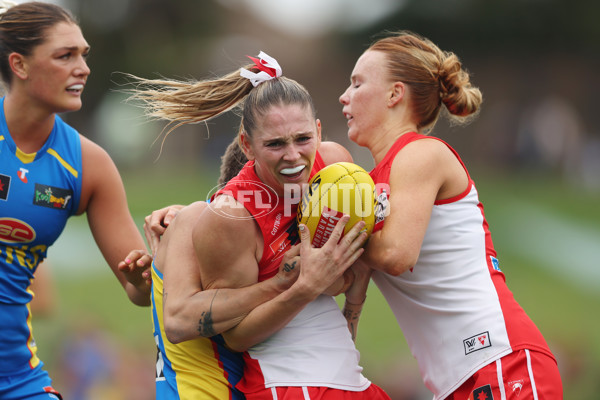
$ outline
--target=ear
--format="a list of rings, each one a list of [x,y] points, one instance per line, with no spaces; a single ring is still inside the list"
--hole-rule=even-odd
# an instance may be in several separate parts
[[[18,78],[24,80],[28,78],[28,67],[24,56],[18,53],[14,52],[8,56],[9,65],[12,71]]]
[[[245,131],[240,132],[240,142],[242,150],[248,159],[249,160],[254,160],[255,158],[250,142],[250,139]]]
[[[403,82],[395,82],[392,87],[388,101],[388,107],[393,107],[397,104],[404,98],[405,92],[405,86]]]

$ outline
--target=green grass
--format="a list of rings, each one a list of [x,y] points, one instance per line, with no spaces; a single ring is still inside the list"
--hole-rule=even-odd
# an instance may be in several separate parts
[[[544,334],[550,346],[558,357],[565,388],[565,399],[596,400],[600,387],[597,375],[600,365],[600,321],[597,315],[600,305],[600,291],[585,291],[546,269],[536,261],[510,251],[510,232],[501,231],[494,236],[495,247],[499,253],[508,284],[517,299]],[[106,267],[104,273],[87,278],[68,279],[62,275],[57,282],[58,308],[52,318],[34,320],[34,328],[40,349],[39,353],[53,376],[60,376],[58,361],[61,345],[70,329],[82,321],[86,321],[107,332],[119,341],[123,347],[137,349],[147,357],[148,375],[153,371],[154,348],[150,310],[131,305],[117,282]],[[495,224],[501,225],[500,216],[495,210],[501,209],[507,199],[517,199],[535,204],[583,226],[600,226],[600,195],[578,191],[561,182],[546,176],[503,175],[497,172],[488,171],[474,175],[493,233]],[[366,376],[394,394],[399,385],[414,385],[418,370],[392,314],[380,293],[372,286],[362,315],[357,342]],[[202,177],[197,175],[198,167],[189,167],[186,174],[179,171],[156,171],[149,173],[128,174],[124,176],[133,214],[142,217],[154,209],[173,203],[186,203],[203,198],[216,180],[216,171],[203,169]],[[421,398],[432,398],[426,394]],[[589,261],[598,264],[597,260]]]

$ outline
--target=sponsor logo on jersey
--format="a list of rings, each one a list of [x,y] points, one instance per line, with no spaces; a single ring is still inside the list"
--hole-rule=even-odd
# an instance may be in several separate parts
[[[524,379],[521,379],[517,380],[513,380],[508,382],[508,386],[517,397],[519,396],[524,385]]]
[[[375,204],[375,208],[374,210],[376,219],[374,224],[377,224],[385,220],[385,218],[389,215],[390,211],[390,205],[388,197],[388,194],[384,188],[376,199]]]
[[[33,202],[34,205],[57,209],[66,209],[70,204],[73,194],[72,190],[59,188],[37,183],[36,182],[35,187]]]
[[[490,385],[489,384],[478,388],[473,391],[471,395],[469,395],[468,400],[493,400],[493,395],[492,390]]]
[[[297,231],[297,225],[294,219],[287,227],[285,231],[272,241],[269,246],[272,256],[272,260],[276,260],[282,256],[292,245],[296,243],[299,238]]]
[[[36,234],[33,228],[25,222],[14,218],[0,218],[0,240],[7,243],[27,243],[31,242],[36,238]]]
[[[7,200],[10,186],[11,178],[11,177],[6,175],[0,174],[0,200]]]
[[[28,183],[27,174],[29,171],[29,170],[24,168],[20,168],[18,173],[17,174],[21,181],[25,183]]]
[[[474,352],[491,346],[491,341],[489,336],[489,332],[484,332],[466,339],[463,342],[465,353],[467,355]]]
[[[502,272],[499,266],[499,261],[496,257],[492,256],[490,256],[490,258],[491,264],[494,270]]]

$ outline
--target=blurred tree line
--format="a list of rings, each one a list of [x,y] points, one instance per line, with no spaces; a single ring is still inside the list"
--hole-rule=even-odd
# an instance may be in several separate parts
[[[595,96],[600,86],[600,25],[596,22],[600,14],[600,3],[590,0],[405,0],[402,7],[394,6],[386,17],[371,25],[358,27],[339,21],[327,31],[318,35],[299,36],[273,28],[258,18],[243,0],[188,1],[184,0],[65,0],[65,5],[77,15],[92,50],[89,61],[92,73],[84,94],[84,109],[67,117],[80,131],[106,147],[123,169],[155,159],[160,144],[151,145],[165,124],[146,124],[143,118],[116,114],[115,110],[134,107],[123,103],[124,76],[116,72],[124,72],[148,78],[166,77],[184,79],[201,79],[235,70],[247,62],[244,55],[255,55],[262,50],[279,59],[286,75],[304,84],[314,96],[326,138],[338,140],[352,151],[359,163],[370,168],[372,162],[366,152],[348,141],[338,98],[346,87],[355,60],[380,32],[408,29],[430,38],[443,49],[457,53],[484,94],[484,104],[479,118],[467,127],[455,128],[441,121],[433,134],[449,139],[466,159],[499,167],[533,168],[558,174],[583,187],[600,190],[600,117],[595,108]],[[162,162],[174,163],[190,160],[217,163],[226,145],[236,134],[237,119],[230,115],[207,125],[179,129],[165,143]],[[129,136],[129,143],[125,146],[120,142]]]

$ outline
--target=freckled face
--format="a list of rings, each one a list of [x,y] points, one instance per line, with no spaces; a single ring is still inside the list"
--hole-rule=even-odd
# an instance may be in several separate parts
[[[47,108],[49,112],[57,112],[76,111],[82,107],[81,94],[90,73],[86,60],[90,47],[84,38],[80,29],[76,24],[61,22],[48,29],[46,33],[46,40],[35,48],[30,56],[24,57],[24,63],[26,70],[25,86],[29,96],[42,107]]]
[[[255,170],[262,182],[268,185],[281,195],[285,184],[301,184],[309,182],[310,174],[321,138],[321,125],[319,120],[315,120],[310,107],[296,104],[290,105],[276,105],[271,107],[258,124],[250,139],[245,133],[242,138],[242,143],[249,158],[255,160]]]
[[[348,121],[348,137],[357,144],[368,147],[369,140],[373,137],[374,130],[381,124],[384,112],[386,112],[392,83],[388,76],[386,56],[383,52],[368,50],[358,59],[352,72],[350,85],[340,97],[339,101],[343,106],[343,112]]]

